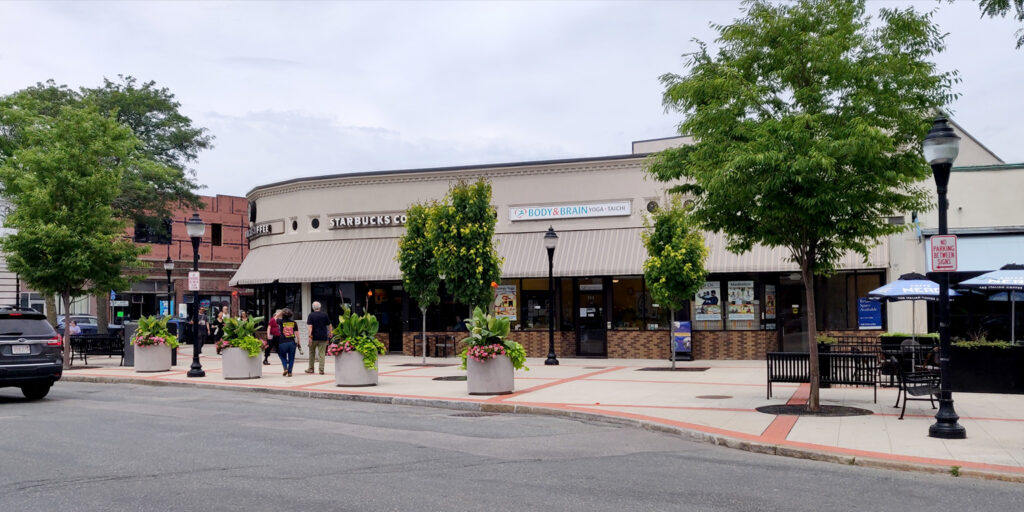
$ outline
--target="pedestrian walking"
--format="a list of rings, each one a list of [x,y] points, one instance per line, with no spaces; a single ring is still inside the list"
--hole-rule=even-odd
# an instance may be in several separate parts
[[[222,338],[225,321],[224,320],[226,316],[225,309],[221,308],[217,313],[211,323],[210,327],[211,333],[211,342],[215,344]]]
[[[280,321],[282,314],[282,309],[276,310],[268,323],[267,332],[267,340],[268,344],[265,350],[264,365],[269,365],[269,356],[272,351],[276,353],[279,345],[281,333],[280,326]]]
[[[281,315],[280,324],[281,334],[278,351],[284,370],[282,376],[291,377],[295,359],[296,349],[301,354],[302,350],[298,343],[299,341],[299,332],[297,324],[293,317],[292,311],[288,308],[283,308]]]
[[[319,375],[325,374],[325,367],[326,349],[332,327],[330,320],[327,314],[321,311],[321,304],[315,301],[312,304],[313,311],[306,320],[307,321],[309,340],[309,351],[310,353],[308,366],[306,373],[310,374],[314,373],[314,365],[319,357]]]
[[[195,324],[198,325],[198,336],[199,346],[201,347],[206,344],[210,334],[210,321],[206,311],[207,311],[205,307],[200,307]]]

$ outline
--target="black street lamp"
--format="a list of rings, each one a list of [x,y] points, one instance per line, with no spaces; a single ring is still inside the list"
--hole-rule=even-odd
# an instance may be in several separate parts
[[[547,252],[549,263],[549,303],[548,312],[549,334],[549,352],[544,364],[547,365],[558,365],[559,363],[554,348],[554,306],[555,302],[554,291],[553,268],[553,255],[558,242],[558,236],[550,225],[544,236],[544,245]]]
[[[199,357],[201,352],[201,347],[199,335],[198,315],[199,307],[199,291],[195,290],[193,298],[192,306],[193,344],[193,360],[190,369],[187,374],[188,377],[205,377],[205,373],[202,368]],[[194,258],[193,270],[198,272],[199,252],[199,247],[205,232],[205,225],[197,212],[194,212],[192,217],[185,222],[188,235],[192,243]]]
[[[941,272],[939,304],[940,366],[940,380],[939,409],[935,416],[936,421],[929,429],[929,436],[944,439],[966,439],[966,429],[957,422],[959,418],[954,408],[951,389],[950,344],[949,272]],[[947,216],[947,188],[953,162],[958,155],[960,138],[955,133],[945,117],[940,116],[934,120],[933,125],[923,143],[924,157],[932,168],[937,188],[938,197],[939,235],[948,235]]]
[[[174,263],[169,254],[163,265],[164,270],[166,271],[167,279],[168,309],[169,315],[173,317],[174,316],[173,305],[174,298],[173,283],[171,278],[174,267]]]

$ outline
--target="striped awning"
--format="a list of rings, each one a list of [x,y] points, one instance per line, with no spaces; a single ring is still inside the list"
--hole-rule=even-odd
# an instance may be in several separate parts
[[[367,281],[400,281],[401,275],[396,257],[398,238],[374,238],[301,242],[263,246],[252,249],[231,281],[232,287],[271,283],[276,280],[283,283]],[[642,228],[566,231],[558,233],[559,241],[554,257],[554,275],[562,277],[640,275],[647,255],[641,239]],[[710,251],[706,269],[711,273],[740,272],[799,272],[798,266],[790,261],[787,249],[755,246],[751,251],[740,255],[727,252],[724,234],[709,234],[704,238]],[[547,277],[548,263],[542,232],[525,233],[502,233],[495,236],[498,253],[504,260],[502,275],[508,278],[524,278]],[[867,263],[857,254],[848,254],[841,259],[838,269],[886,268],[888,261],[888,242],[884,241],[871,250]]]

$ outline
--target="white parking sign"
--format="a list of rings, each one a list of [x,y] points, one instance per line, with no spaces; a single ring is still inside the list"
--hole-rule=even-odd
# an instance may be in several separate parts
[[[931,237],[931,267],[932,271],[941,272],[945,271],[952,272],[957,270],[957,235],[938,235]]]
[[[190,271],[188,275],[188,291],[200,291],[200,272],[196,271]]]

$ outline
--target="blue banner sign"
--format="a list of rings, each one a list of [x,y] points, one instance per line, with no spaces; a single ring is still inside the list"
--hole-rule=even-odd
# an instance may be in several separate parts
[[[688,321],[673,321],[672,340],[674,349],[676,353],[692,357],[692,336],[691,323]]]
[[[880,301],[871,300],[864,298],[858,298],[858,325],[860,330],[882,329],[882,305]]]

